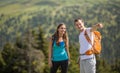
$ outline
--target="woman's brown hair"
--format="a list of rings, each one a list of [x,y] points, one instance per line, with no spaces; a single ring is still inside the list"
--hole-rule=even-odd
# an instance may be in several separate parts
[[[59,33],[58,29],[63,25],[64,25],[66,24],[62,23],[60,24],[59,24],[56,31],[53,35],[52,37],[54,40],[52,41],[56,40],[56,45],[57,43],[58,47],[60,42],[58,41],[59,37]],[[68,40],[68,36],[66,30],[64,34],[63,33],[63,38],[62,36],[64,43],[65,41],[65,45],[67,48],[68,44],[67,46]]]

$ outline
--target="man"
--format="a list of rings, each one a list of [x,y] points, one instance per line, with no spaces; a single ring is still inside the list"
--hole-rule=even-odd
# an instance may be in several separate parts
[[[101,28],[104,26],[100,23],[99,23],[91,27],[87,28],[84,26],[84,21],[80,18],[79,18],[74,20],[74,24],[76,28],[76,30],[77,28],[79,32],[80,31],[79,37],[80,49],[79,51],[80,55],[79,63],[80,65],[80,73],[96,73],[96,59],[94,54],[88,55],[85,54],[85,52],[91,48],[92,48],[92,45],[86,40],[85,35],[85,31],[86,31],[93,45],[93,38],[94,40],[93,33],[92,32],[96,30],[98,29],[96,28]]]

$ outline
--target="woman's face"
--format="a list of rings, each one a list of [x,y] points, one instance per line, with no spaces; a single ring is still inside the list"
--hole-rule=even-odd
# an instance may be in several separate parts
[[[65,25],[61,25],[58,29],[59,34],[64,34],[66,31],[66,26]]]

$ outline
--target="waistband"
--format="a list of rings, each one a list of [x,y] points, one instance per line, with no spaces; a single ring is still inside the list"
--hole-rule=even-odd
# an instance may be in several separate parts
[[[81,56],[87,55],[85,53],[83,54],[78,54]]]
[[[87,60],[94,59],[94,57],[90,58],[84,59],[81,61],[85,60],[83,61]]]

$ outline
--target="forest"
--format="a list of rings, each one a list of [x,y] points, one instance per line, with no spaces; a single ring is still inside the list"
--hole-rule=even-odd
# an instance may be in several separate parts
[[[84,20],[85,24],[86,27],[90,27],[97,23],[102,23],[105,27],[98,31],[100,31],[102,35],[102,52],[100,55],[96,55],[97,61],[97,72],[95,73],[120,73],[120,49],[119,51],[120,43],[120,33],[119,29],[120,25],[120,0],[58,0],[60,1],[54,0],[0,0],[0,73],[49,73],[48,60],[48,51],[49,39],[55,31],[58,24],[61,23],[65,23],[67,27],[67,30],[69,38],[69,46],[71,58],[71,62],[69,66],[68,73],[79,73],[79,67],[77,63],[77,59],[79,55],[78,51],[80,46],[79,45],[78,37],[79,33],[75,28],[74,25],[74,19],[78,18],[82,18]],[[57,73],[60,73],[59,69]]]

